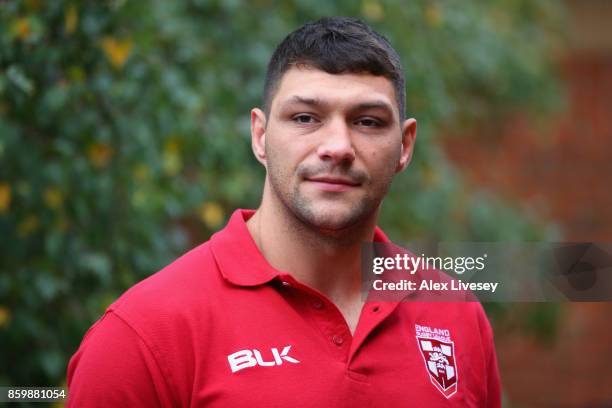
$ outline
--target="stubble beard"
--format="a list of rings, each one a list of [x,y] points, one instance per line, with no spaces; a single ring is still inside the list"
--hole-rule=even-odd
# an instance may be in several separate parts
[[[316,203],[319,199],[306,197],[300,188],[304,182],[305,177],[321,173],[332,174],[323,166],[315,168],[302,165],[296,171],[295,180],[291,180],[293,175],[278,166],[274,155],[268,155],[268,177],[270,182],[271,190],[288,214],[296,220],[304,227],[322,236],[339,238],[344,235],[348,235],[371,222],[389,188],[393,175],[391,171],[372,189],[372,181],[366,173],[346,171],[340,174],[333,172],[336,174],[345,176],[350,173],[352,179],[358,179],[362,184],[357,188],[370,190],[365,195],[350,203],[342,205],[345,209],[341,210],[334,208],[323,208]],[[333,192],[327,200],[334,201]],[[337,197],[338,200],[346,201],[346,197]]]

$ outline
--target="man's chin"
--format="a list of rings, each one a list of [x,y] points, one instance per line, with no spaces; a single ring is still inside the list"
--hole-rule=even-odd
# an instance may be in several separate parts
[[[327,235],[335,235],[344,233],[363,223],[367,222],[367,216],[363,214],[344,210],[345,211],[326,209],[322,209],[318,210],[312,210],[303,212],[300,218],[312,228],[317,230]]]

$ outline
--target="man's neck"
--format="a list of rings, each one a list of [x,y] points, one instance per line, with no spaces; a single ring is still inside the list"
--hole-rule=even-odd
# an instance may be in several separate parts
[[[361,282],[361,244],[372,240],[375,226],[375,213],[372,219],[343,231],[320,231],[305,225],[282,205],[275,205],[265,200],[257,211],[248,221],[247,226],[256,244],[266,259],[275,269],[289,273],[299,281],[323,293],[340,308],[346,305],[359,303]]]

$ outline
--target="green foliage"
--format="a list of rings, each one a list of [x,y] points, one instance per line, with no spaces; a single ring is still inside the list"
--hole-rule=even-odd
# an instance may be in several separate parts
[[[386,202],[382,223],[396,239],[431,238],[486,240],[543,238],[546,231],[503,203],[463,189],[460,178],[434,143],[437,125],[452,123],[458,129],[467,123],[519,109],[536,112],[551,108],[558,97],[550,65],[558,18],[553,1],[514,0],[478,1],[284,1],[199,0],[185,1],[28,1],[0,2],[0,243],[2,250],[0,276],[0,385],[54,385],[63,382],[66,362],[86,330],[112,300],[133,283],[154,272],[191,245],[191,238],[204,239],[219,227],[234,207],[257,207],[264,173],[250,153],[248,109],[259,104],[265,67],[275,45],[300,23],[326,15],[360,15],[389,37],[404,59],[408,81],[408,114],[419,119],[418,146],[413,163],[397,181]]]

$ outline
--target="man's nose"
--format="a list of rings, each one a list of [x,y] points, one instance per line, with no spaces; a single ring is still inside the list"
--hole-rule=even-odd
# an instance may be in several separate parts
[[[331,121],[323,130],[322,141],[318,148],[317,152],[320,159],[326,161],[330,160],[337,164],[346,163],[352,163],[355,159],[355,152],[351,135],[351,131],[349,125],[342,120],[338,120]]]

